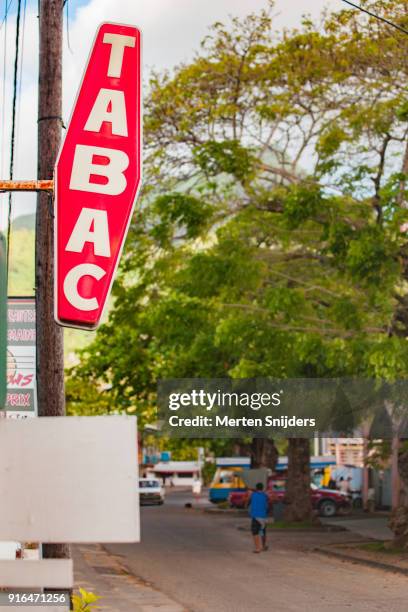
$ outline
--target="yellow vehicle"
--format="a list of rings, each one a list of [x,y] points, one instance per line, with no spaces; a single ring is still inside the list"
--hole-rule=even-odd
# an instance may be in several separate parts
[[[214,503],[218,503],[227,500],[230,493],[234,491],[245,491],[247,488],[241,477],[240,473],[245,469],[250,469],[250,457],[225,457],[216,459],[216,470],[209,492],[209,500]]]

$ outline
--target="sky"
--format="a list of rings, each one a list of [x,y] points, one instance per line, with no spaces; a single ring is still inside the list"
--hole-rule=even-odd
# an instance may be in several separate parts
[[[97,27],[103,21],[133,24],[139,27],[143,34],[143,68],[145,77],[153,67],[157,70],[170,69],[179,63],[189,61],[193,56],[210,25],[216,21],[227,22],[230,15],[242,17],[267,7],[267,0],[68,0],[69,20],[65,13],[63,76],[63,121],[68,121],[79,83]],[[31,179],[36,178],[36,160],[38,37],[37,0],[27,0],[24,33],[24,44],[21,68],[21,96],[18,106],[18,131],[16,145],[14,178]],[[14,58],[15,16],[17,0],[0,0],[0,25],[3,20],[5,5],[11,2],[7,28],[2,24],[0,31],[0,171],[2,177],[8,178],[11,119],[12,77]],[[299,26],[304,12],[318,19],[323,9],[340,10],[345,6],[341,0],[276,0],[273,11],[276,30]],[[35,211],[35,197],[26,194],[14,197],[13,217]],[[3,195],[0,199],[0,222],[4,220],[5,199]],[[3,104],[4,59],[6,67],[5,104]]]

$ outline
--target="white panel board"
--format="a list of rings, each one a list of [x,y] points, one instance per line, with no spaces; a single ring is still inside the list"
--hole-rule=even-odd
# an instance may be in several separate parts
[[[0,540],[55,542],[136,542],[140,540],[138,484],[137,437],[136,417],[108,416],[104,417],[47,417],[36,419],[16,420],[0,419]]]
[[[32,589],[48,588],[63,589],[73,588],[73,564],[72,559],[19,560],[0,560],[0,586],[5,588]]]
[[[46,606],[35,606],[34,612],[69,612],[69,607],[48,605]],[[18,612],[18,611],[22,612],[28,609],[27,603],[23,606],[11,606],[1,604],[1,612]]]
[[[15,560],[16,558],[16,553],[20,545],[18,542],[0,542],[0,560]]]

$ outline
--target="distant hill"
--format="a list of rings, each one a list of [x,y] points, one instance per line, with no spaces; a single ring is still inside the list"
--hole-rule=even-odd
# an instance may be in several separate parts
[[[8,285],[8,291],[9,295],[29,296],[34,294],[34,264],[35,242],[35,236],[34,229],[23,226],[16,230],[15,222],[13,222],[10,237],[10,259]],[[27,219],[21,218],[23,223],[27,223],[29,215],[27,215]]]
[[[12,230],[15,231],[23,229],[30,230],[35,230],[35,214],[27,214],[25,215],[21,215],[15,218],[12,223]]]
[[[8,284],[8,296],[34,296],[35,274],[34,266],[35,250],[35,214],[18,216],[13,222],[12,226],[10,248],[10,260]],[[64,338],[65,360],[67,366],[75,364],[77,360],[76,351],[84,347],[92,341],[95,336],[90,332],[66,328],[64,332]]]

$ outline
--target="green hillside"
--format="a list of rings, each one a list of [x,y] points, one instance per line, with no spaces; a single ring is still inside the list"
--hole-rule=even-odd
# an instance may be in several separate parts
[[[23,228],[11,233],[10,246],[10,263],[9,268],[8,291],[9,295],[27,296],[34,295],[34,231]]]
[[[15,218],[12,223],[12,227],[13,231],[22,229],[35,230],[35,214],[27,214],[25,215],[21,215]]]
[[[12,226],[10,245],[10,261],[8,285],[8,296],[34,296],[35,277],[34,270],[35,236],[34,230],[35,222],[34,215],[24,215],[15,219]],[[65,328],[64,332],[65,358],[67,366],[72,365],[76,360],[76,351],[84,347],[92,341],[95,333],[84,331]]]

